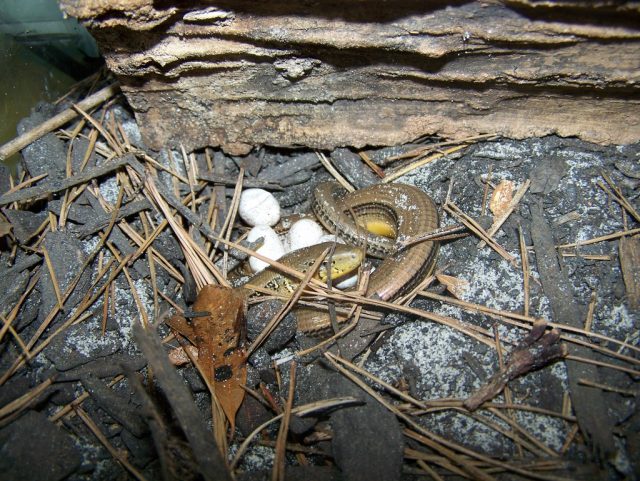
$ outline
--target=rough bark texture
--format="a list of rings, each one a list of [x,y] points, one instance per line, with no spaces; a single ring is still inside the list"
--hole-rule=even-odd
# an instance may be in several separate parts
[[[66,12],[83,20],[100,43],[109,67],[117,74],[127,97],[138,116],[147,143],[154,148],[181,143],[190,149],[219,144],[232,153],[242,153],[257,144],[327,148],[345,146],[387,145],[409,141],[428,133],[456,138],[490,131],[517,138],[555,133],[601,143],[630,143],[640,140],[640,123],[637,113],[640,105],[640,5],[635,2],[538,1],[534,0],[447,2],[382,2],[370,0],[297,2],[269,1],[160,2],[149,0],[62,0]]]

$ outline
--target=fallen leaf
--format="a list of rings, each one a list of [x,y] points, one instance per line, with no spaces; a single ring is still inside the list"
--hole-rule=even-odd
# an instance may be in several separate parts
[[[493,192],[489,203],[489,207],[495,217],[498,218],[502,216],[507,210],[509,205],[513,198],[514,186],[512,181],[508,180],[503,180],[498,185]]]
[[[242,387],[246,382],[246,352],[243,345],[246,299],[244,290],[211,285],[207,285],[200,290],[193,306],[194,316],[188,320],[181,316],[174,316],[166,321],[170,326],[189,340],[198,350],[197,357],[204,375],[213,384],[215,394],[231,426],[232,433],[235,425],[235,415],[243,400],[245,392]]]

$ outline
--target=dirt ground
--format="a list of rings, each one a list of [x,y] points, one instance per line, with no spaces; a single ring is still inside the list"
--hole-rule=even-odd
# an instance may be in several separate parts
[[[549,137],[523,140],[493,139],[470,142],[468,146],[411,170],[395,181],[417,186],[436,201],[444,227],[462,223],[441,207],[448,201],[487,230],[494,220],[486,205],[494,189],[510,180],[516,192],[530,181],[522,197],[494,237],[504,253],[480,243],[475,234],[442,241],[436,268],[439,277],[409,305],[425,315],[386,309],[382,321],[365,322],[349,335],[361,342],[355,350],[344,340],[327,347],[328,352],[354,363],[379,379],[365,382],[394,412],[338,371],[321,350],[299,357],[300,351],[320,342],[297,331],[290,313],[266,345],[248,358],[247,387],[261,399],[246,395],[227,454],[230,460],[251,431],[285,405],[292,361],[296,361],[294,406],[349,395],[360,402],[304,417],[291,417],[285,479],[586,479],[637,479],[640,475],[638,392],[638,236],[632,234],[639,226],[640,145],[601,146],[567,138]],[[0,470],[4,479],[81,480],[160,479],[165,470],[150,410],[131,379],[139,371],[156,411],[163,414],[180,459],[171,479],[198,479],[198,455],[189,454],[194,445],[172,413],[161,386],[154,382],[132,325],[151,319],[161,338],[172,333],[161,321],[192,298],[189,268],[173,230],[164,228],[151,245],[162,261],[146,250],[118,272],[112,268],[139,249],[134,237],[145,238],[166,218],[150,203],[143,186],[129,185],[124,169],[103,172],[76,186],[59,188],[66,176],[68,158],[74,173],[104,167],[114,146],[100,136],[94,147],[89,125],[71,142],[68,133],[49,134],[23,151],[23,167],[31,177],[46,173],[43,195],[3,203],[2,211],[12,232],[3,236],[0,275],[4,327],[0,341]],[[190,192],[202,198],[223,192],[229,205],[240,166],[248,178],[270,183],[285,215],[309,214],[312,189],[321,181],[333,179],[313,151],[263,148],[244,158],[231,158],[218,151],[196,152],[193,158],[201,172],[208,171],[207,154],[215,166],[209,174],[231,179],[226,188],[203,181],[187,186],[167,171],[192,179],[180,152],[145,152],[158,166],[157,183],[185,198]],[[278,428],[276,421],[252,441],[236,467],[237,480],[270,479]],[[476,411],[464,409],[463,402],[517,361],[518,348],[527,352],[522,374]],[[379,180],[353,151],[342,149],[325,154],[359,188]],[[211,398],[194,366],[176,369],[195,400],[200,425],[211,426]],[[102,123],[119,122],[128,142],[122,142],[142,163],[144,147],[127,106],[112,105]],[[403,163],[388,159],[437,143],[437,138],[416,144],[365,151],[371,159],[389,173]],[[282,305],[277,300],[251,306],[247,318],[250,342]],[[536,318],[559,330],[560,338],[544,337],[521,346]],[[52,106],[43,106],[20,125],[24,131],[53,114]],[[115,223],[106,209],[120,203],[122,216]],[[195,227],[188,232],[200,246],[208,241]],[[249,230],[238,219],[232,240]],[[208,201],[193,211],[203,219],[207,214]],[[109,245],[101,245],[99,232],[109,232]],[[566,360],[551,359],[565,345]],[[380,381],[390,384],[406,397],[391,393]],[[531,273],[523,274],[523,253]],[[430,156],[448,148],[435,146]]]

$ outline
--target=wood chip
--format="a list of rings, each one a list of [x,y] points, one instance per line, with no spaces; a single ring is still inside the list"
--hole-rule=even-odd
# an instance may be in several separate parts
[[[627,301],[629,306],[632,310],[636,310],[640,305],[640,271],[638,267],[640,264],[640,236],[637,235],[632,237],[621,237],[619,247],[619,255],[622,272],[627,294]]]
[[[509,209],[509,205],[513,198],[514,186],[513,182],[509,180],[502,180],[494,190],[489,203],[489,207],[495,218],[499,218]]]

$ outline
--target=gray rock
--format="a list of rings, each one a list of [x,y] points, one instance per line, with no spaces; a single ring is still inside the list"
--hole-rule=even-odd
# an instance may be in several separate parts
[[[80,272],[86,257],[82,248],[81,242],[67,232],[56,231],[48,232],[43,243],[49,254],[61,294],[68,288],[73,280]],[[38,288],[42,296],[40,311],[40,318],[44,319],[58,302],[49,269],[45,268],[42,273]],[[91,279],[91,269],[85,269],[79,282],[67,301],[64,305],[67,310],[73,308],[82,299],[89,287]]]
[[[338,171],[345,176],[353,186],[359,189],[378,183],[380,179],[374,174],[368,166],[366,166],[359,156],[350,150],[345,148],[338,148],[331,153],[331,158]]]
[[[33,411],[29,411],[19,419],[0,431],[0,470],[3,479],[15,481],[57,481],[65,478],[76,470],[81,461],[80,454],[71,437],[48,420],[44,414]]]
[[[250,307],[247,316],[247,337],[251,340],[255,339],[260,333],[271,319],[279,312],[283,305],[282,301],[276,300],[268,300]],[[292,313],[288,313],[281,321],[262,346],[269,352],[274,352],[280,350],[295,336],[297,325],[297,321],[295,317]]]
[[[371,397],[341,375],[334,374],[328,388],[330,397],[351,396],[361,398],[366,403],[361,406],[341,409],[331,414],[331,420],[333,431],[333,446],[334,458],[343,475],[344,481],[366,481],[377,479],[388,481],[400,480],[404,445],[400,426],[395,416]]]
[[[46,212],[40,212],[36,213],[28,211],[9,209],[4,209],[3,212],[13,227],[13,232],[20,243],[26,243],[29,238],[35,233],[40,225],[46,220],[48,216]]]
[[[23,163],[26,170],[34,177],[43,174],[48,174],[47,180],[61,179],[65,176],[66,164],[66,151],[64,142],[57,137],[54,133],[49,133],[34,141],[22,150]],[[39,104],[34,110],[29,117],[21,120],[18,125],[18,134],[23,134],[53,116],[55,112],[53,106],[45,104]]]
[[[147,425],[140,415],[139,409],[132,402],[130,395],[126,396],[108,387],[106,382],[88,374],[82,381],[83,387],[90,393],[92,400],[98,404],[101,408],[132,434],[139,438],[146,434],[149,431]]]
[[[56,336],[44,351],[45,356],[52,362],[58,371],[66,371],[77,367],[99,358],[108,356],[118,351],[122,345],[122,340],[119,333],[112,331],[107,331],[104,337],[96,326],[84,322],[67,328],[64,333]]]

